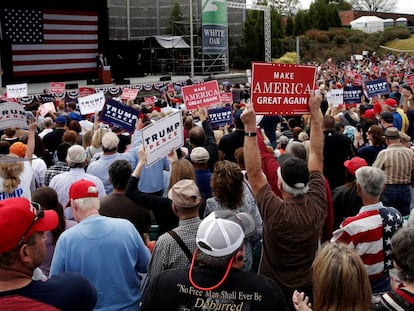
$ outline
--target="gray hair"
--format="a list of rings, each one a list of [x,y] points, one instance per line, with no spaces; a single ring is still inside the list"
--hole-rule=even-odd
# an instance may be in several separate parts
[[[301,142],[295,141],[290,141],[286,147],[285,152],[285,153],[293,155],[305,161],[307,161],[307,152],[306,148]]]
[[[99,198],[95,197],[87,197],[85,198],[80,198],[75,200],[76,203],[79,209],[84,210],[82,211],[93,209],[99,210],[100,206],[100,203]]]
[[[414,228],[410,226],[406,226],[398,230],[393,236],[391,240],[392,255],[394,262],[398,265],[399,269],[399,276],[401,280],[410,282],[414,281]]]
[[[370,197],[375,198],[379,198],[383,190],[385,183],[385,174],[381,169],[374,167],[368,166],[357,169],[355,174],[357,183],[360,187],[363,194]]]
[[[45,119],[44,117],[43,124],[44,128],[48,128],[52,126],[53,124],[53,119],[50,117],[46,117]]]
[[[229,255],[220,257],[215,257],[208,255],[204,253],[199,249],[197,249],[196,262],[210,267],[219,268],[226,268],[229,263],[235,252]],[[238,249],[237,248],[236,252],[240,250]]]

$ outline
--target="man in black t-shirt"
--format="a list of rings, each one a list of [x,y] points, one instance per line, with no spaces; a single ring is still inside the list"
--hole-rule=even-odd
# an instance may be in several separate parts
[[[43,210],[39,204],[31,202],[24,198],[12,198],[0,201],[0,231],[2,235],[0,242],[0,304],[3,298],[8,301],[8,308],[11,308],[14,303],[20,307],[19,299],[13,297],[25,297],[54,307],[61,310],[91,310],[96,306],[97,295],[96,291],[85,278],[75,273],[66,273],[55,276],[46,281],[36,281],[32,279],[34,271],[42,262],[46,252],[44,232],[52,230],[58,225],[58,214],[52,210]],[[10,301],[12,297],[15,301]]]
[[[287,310],[287,305],[283,293],[273,280],[248,272],[240,270],[244,263],[245,254],[244,239],[254,231],[255,226],[254,221],[248,213],[234,213],[230,210],[214,211],[202,221],[197,231],[196,240],[197,248],[194,254],[190,268],[168,270],[160,273],[150,284],[143,296],[141,311],[160,310],[264,310]]]

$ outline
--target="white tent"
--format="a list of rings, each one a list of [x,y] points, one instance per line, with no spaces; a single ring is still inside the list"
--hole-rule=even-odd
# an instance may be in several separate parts
[[[190,48],[190,47],[184,40],[181,36],[155,36],[152,38],[155,38],[159,45],[160,45],[164,48],[169,49],[173,49]]]
[[[378,17],[374,16],[362,16],[350,22],[352,30],[353,29],[355,29],[370,33],[380,32],[384,30],[384,20]]]

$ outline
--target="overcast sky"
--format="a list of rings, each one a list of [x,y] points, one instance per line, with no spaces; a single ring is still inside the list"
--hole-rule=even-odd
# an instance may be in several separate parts
[[[397,13],[401,13],[414,14],[414,1],[412,0],[391,0],[389,1],[394,1],[398,4],[396,6],[396,11]],[[309,6],[313,1],[314,0],[299,0],[299,1],[301,4],[302,9],[307,9]]]

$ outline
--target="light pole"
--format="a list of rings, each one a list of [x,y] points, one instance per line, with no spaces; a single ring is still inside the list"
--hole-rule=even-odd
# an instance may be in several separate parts
[[[193,78],[194,76],[194,62],[193,37],[193,5],[192,0],[189,0],[189,7],[190,5],[189,11],[190,17],[189,15],[190,25],[190,67],[191,69],[190,74],[190,78]]]

